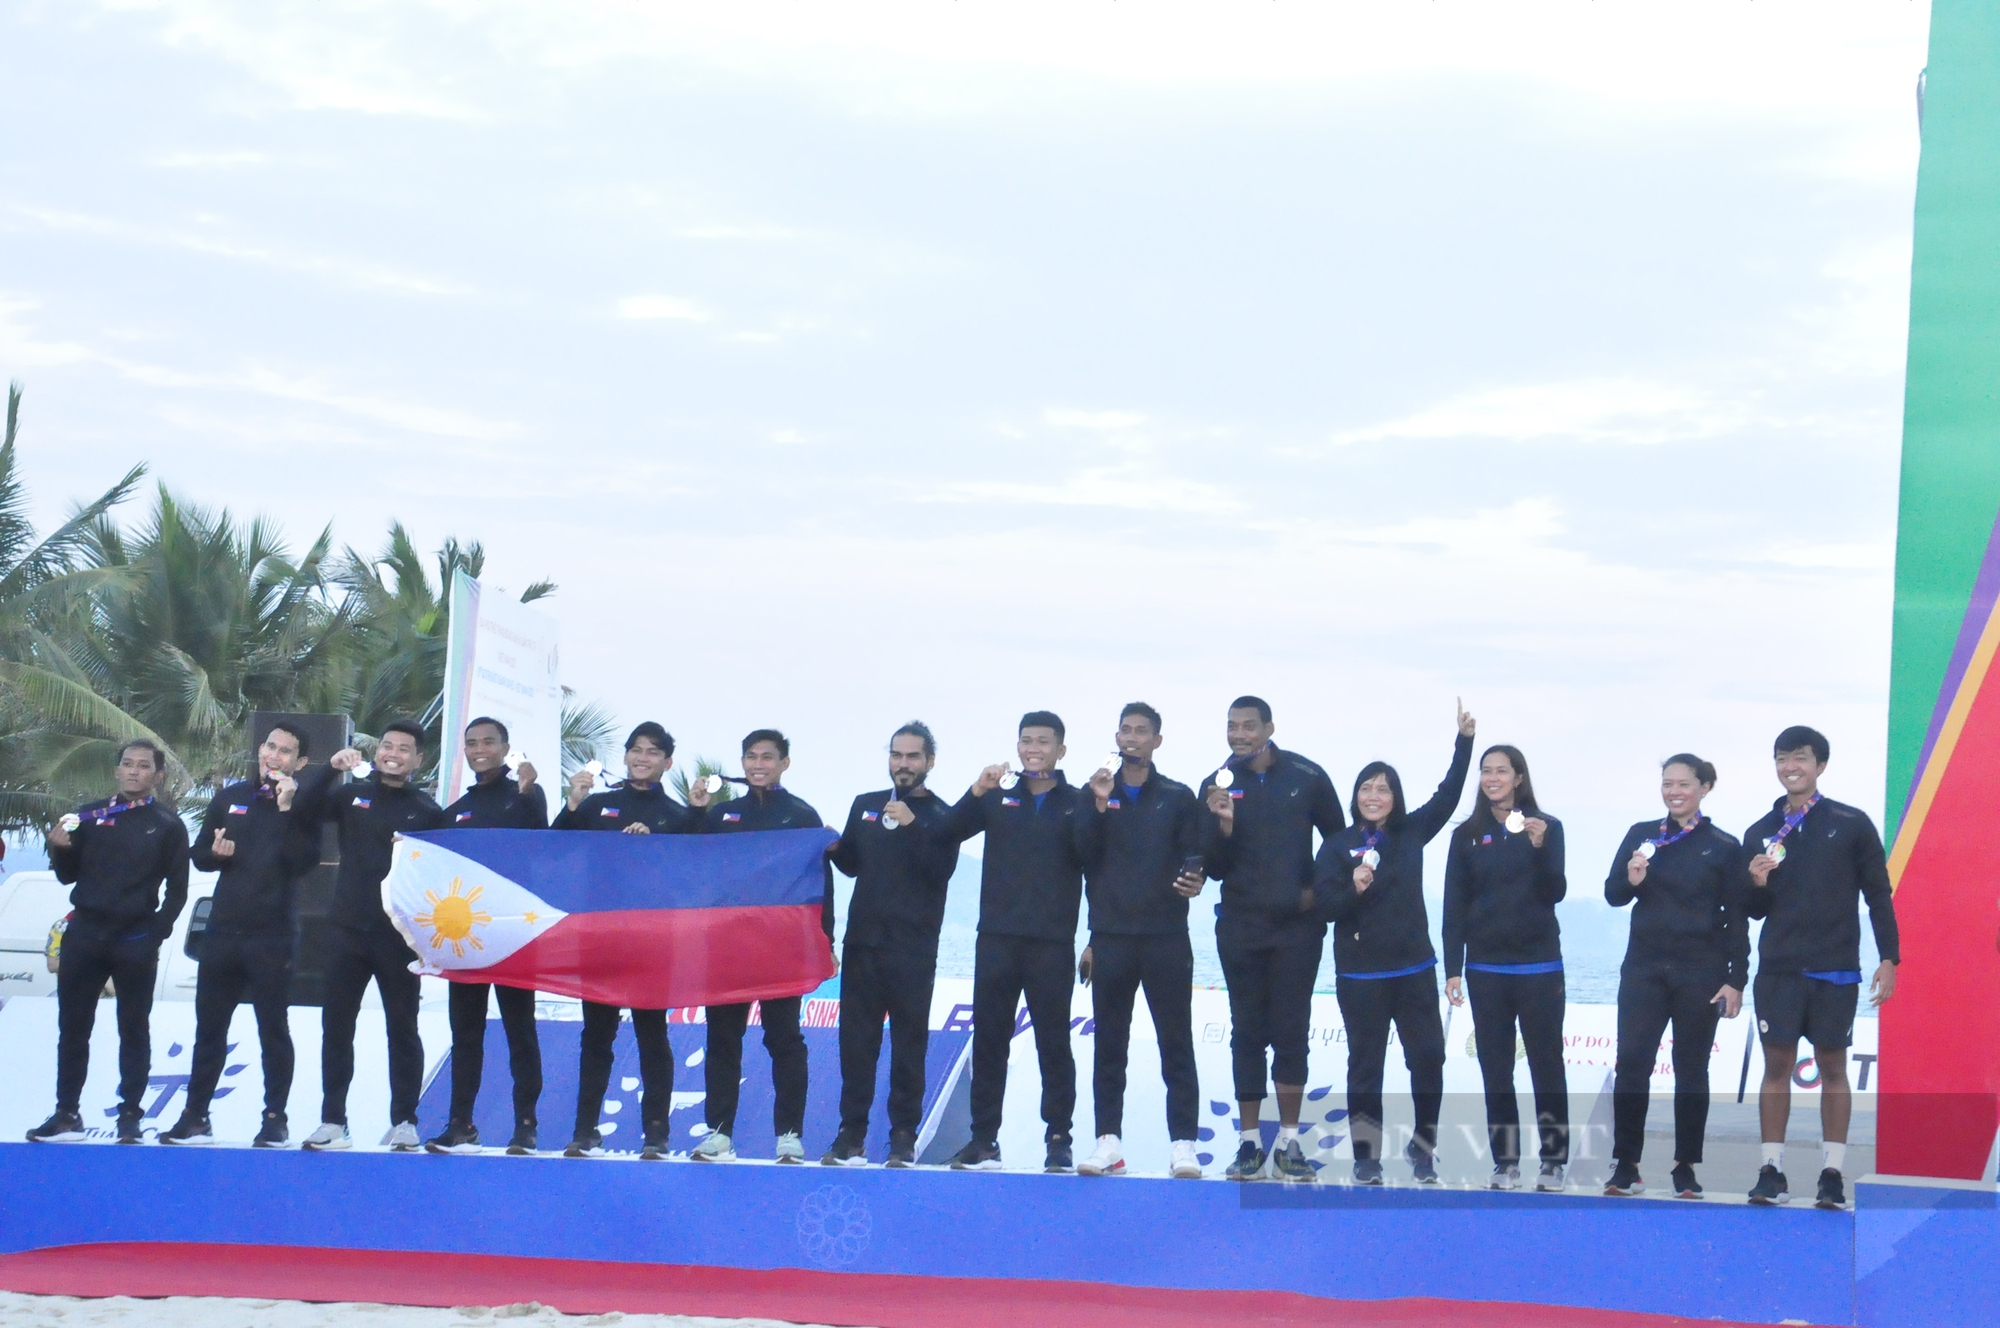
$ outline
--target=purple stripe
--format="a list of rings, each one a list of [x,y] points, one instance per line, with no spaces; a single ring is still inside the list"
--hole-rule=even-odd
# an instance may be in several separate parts
[[[1945,720],[1954,702],[1979,640],[2000,596],[2000,515],[1997,516],[1941,687],[1905,800],[1904,815],[1921,781]]]

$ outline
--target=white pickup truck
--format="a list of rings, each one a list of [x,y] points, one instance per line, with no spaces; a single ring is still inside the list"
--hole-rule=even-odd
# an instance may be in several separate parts
[[[53,996],[56,979],[45,959],[51,927],[70,912],[69,888],[47,870],[23,870],[0,875],[0,1004],[21,996]],[[187,932],[199,906],[213,891],[214,874],[191,873],[188,905],[182,911],[169,944],[162,947],[155,999],[193,1001],[198,964],[186,953]]]

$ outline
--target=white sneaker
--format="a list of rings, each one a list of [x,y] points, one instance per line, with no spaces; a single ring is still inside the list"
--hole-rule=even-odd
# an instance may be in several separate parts
[[[1122,1175],[1126,1169],[1119,1137],[1115,1135],[1103,1135],[1098,1138],[1095,1151],[1076,1166],[1079,1174],[1087,1176]]]
[[[348,1149],[351,1145],[351,1139],[347,1128],[344,1124],[323,1123],[300,1144],[301,1148],[308,1151],[334,1151]]]
[[[414,1122],[404,1122],[395,1125],[384,1136],[381,1142],[393,1151],[405,1152],[418,1151],[422,1148],[422,1140]]]
[[[1520,1184],[1520,1171],[1518,1166],[1495,1165],[1489,1183],[1489,1189],[1514,1191]]]
[[[775,1147],[775,1160],[782,1164],[803,1164],[806,1159],[800,1134],[793,1132],[788,1132],[777,1137]]]
[[[1170,1172],[1173,1178],[1188,1179],[1200,1179],[1203,1174],[1203,1169],[1196,1156],[1195,1145],[1192,1141],[1179,1140],[1172,1143]]]
[[[713,1162],[736,1160],[736,1154],[730,1136],[719,1132],[712,1132],[689,1154],[694,1161]]]
[[[1556,1193],[1567,1191],[1566,1167],[1561,1164],[1553,1163],[1543,1163],[1536,1184],[1536,1189],[1541,1192]]]

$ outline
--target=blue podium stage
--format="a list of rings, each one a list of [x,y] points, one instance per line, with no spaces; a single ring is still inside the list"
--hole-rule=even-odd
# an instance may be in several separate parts
[[[699,1313],[769,1313],[776,1294],[795,1318],[838,1323],[999,1323],[1025,1303],[1062,1303],[1071,1324],[1123,1322],[1166,1290],[1192,1309],[1208,1297],[1252,1294],[1263,1323],[1326,1321],[1338,1301],[1450,1300],[1457,1322],[1599,1322],[1599,1317],[1479,1318],[1466,1301],[1751,1322],[1886,1325],[1991,1322],[2000,1284],[2000,1232],[1992,1190],[1864,1182],[1855,1214],[1660,1200],[1166,1180],[740,1164],[413,1155],[1,1144],[0,1287],[85,1294],[203,1292],[457,1304],[533,1298],[578,1311],[678,1308]],[[263,1268],[254,1290],[201,1268]],[[675,1284],[700,1301],[664,1303],[659,1288]],[[493,1267],[490,1297],[466,1270]],[[157,1245],[177,1252],[151,1262],[135,1253]],[[929,1287],[928,1311],[908,1308]]]

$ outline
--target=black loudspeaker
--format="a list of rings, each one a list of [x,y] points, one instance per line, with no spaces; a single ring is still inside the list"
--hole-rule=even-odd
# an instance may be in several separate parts
[[[333,895],[339,859],[337,835],[330,824],[322,830],[320,863],[297,882],[294,897],[298,944],[296,950],[290,1004],[314,1007],[322,1004],[323,984],[322,956],[327,952],[323,940]],[[322,764],[337,751],[352,744],[353,726],[351,718],[343,714],[316,714],[253,711],[246,726],[246,739],[254,769],[256,752],[274,724],[281,721],[307,734],[307,760],[313,764]]]

